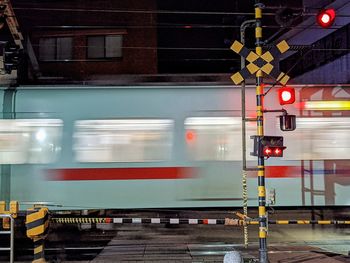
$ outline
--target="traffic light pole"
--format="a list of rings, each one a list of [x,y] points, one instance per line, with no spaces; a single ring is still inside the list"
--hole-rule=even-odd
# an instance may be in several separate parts
[[[258,158],[258,198],[259,206],[258,210],[259,214],[259,260],[261,263],[265,263],[269,262],[268,258],[267,249],[267,228],[266,205],[265,173],[264,157],[259,155]],[[256,73],[256,84],[257,118],[257,136],[264,136],[264,129],[263,116],[264,112],[263,105],[264,94],[263,83],[263,73],[260,68]],[[255,29],[256,45],[256,54],[261,57],[262,54],[262,29],[261,25],[262,13],[262,4],[259,0],[255,0],[255,13],[256,25]],[[261,140],[258,141],[261,143]]]

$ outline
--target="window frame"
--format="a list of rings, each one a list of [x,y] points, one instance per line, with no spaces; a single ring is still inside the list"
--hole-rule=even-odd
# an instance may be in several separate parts
[[[71,61],[73,60],[73,56],[74,40],[73,36],[44,36],[39,39],[39,61],[42,62],[60,62]],[[70,51],[69,58],[63,59],[58,59],[58,39],[70,39],[71,41],[71,46]],[[50,39],[54,39],[54,54],[53,59],[51,58],[47,59],[43,59],[41,56],[42,53],[41,48],[42,46],[40,42],[45,39],[46,40]]]
[[[105,60],[115,60],[122,59],[123,57],[123,48],[124,34],[118,33],[120,34],[111,34],[91,35],[87,35],[86,38],[86,59],[91,61],[98,60],[98,61]],[[107,52],[106,42],[107,37],[112,37],[114,36],[118,36],[121,38],[120,53],[122,55],[113,57],[115,56],[108,57],[106,56]],[[103,38],[103,53],[104,53],[103,57],[90,57],[89,54],[89,38],[96,38],[99,37]]]

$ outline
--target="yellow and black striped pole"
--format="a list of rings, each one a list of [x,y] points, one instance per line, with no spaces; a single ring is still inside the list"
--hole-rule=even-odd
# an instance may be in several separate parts
[[[45,263],[46,261],[45,262],[44,245],[44,238],[42,237],[35,237],[37,238],[33,238],[34,246],[34,258],[32,262],[33,263]]]
[[[40,208],[32,208],[27,210],[26,220],[27,236],[33,240],[34,244],[34,258],[32,263],[43,263],[47,261],[45,261],[44,246],[44,240],[47,233],[50,219],[49,214],[49,210],[45,206]]]
[[[259,153],[258,158],[258,196],[259,206],[258,210],[259,214],[259,262],[264,263],[268,262],[267,246],[267,228],[266,205],[265,175],[264,158],[265,157],[261,157]],[[260,68],[256,73],[256,87],[257,109],[257,135],[261,138],[264,134],[263,111],[263,100],[264,96],[263,83],[263,73]],[[255,13],[256,25],[255,29],[256,45],[256,54],[261,57],[262,54],[262,25],[261,21],[262,17],[262,5],[259,0],[256,0],[255,7]],[[259,144],[262,142],[259,140]]]

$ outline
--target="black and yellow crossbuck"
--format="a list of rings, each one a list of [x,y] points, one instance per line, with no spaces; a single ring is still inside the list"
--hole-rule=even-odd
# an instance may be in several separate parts
[[[231,47],[232,50],[244,58],[250,63],[244,68],[240,71],[231,76],[232,81],[237,85],[241,83],[245,79],[249,77],[250,75],[255,73],[260,70],[267,74],[275,79],[283,85],[286,84],[290,77],[284,73],[279,71],[278,67],[276,64],[277,60],[275,59],[278,57],[289,49],[288,43],[284,39],[269,51],[267,51],[260,56],[254,52],[243,46],[243,44],[238,41],[234,41]]]

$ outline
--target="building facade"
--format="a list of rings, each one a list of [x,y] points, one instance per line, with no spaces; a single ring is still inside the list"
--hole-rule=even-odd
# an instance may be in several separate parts
[[[157,43],[156,20],[156,5],[154,0],[139,1],[135,0],[121,1],[104,0],[96,1],[49,1],[38,4],[21,0],[13,2],[13,7],[23,34],[32,47],[40,72],[40,76],[55,77],[61,77],[71,79],[96,79],[111,75],[122,74],[157,74]]]

